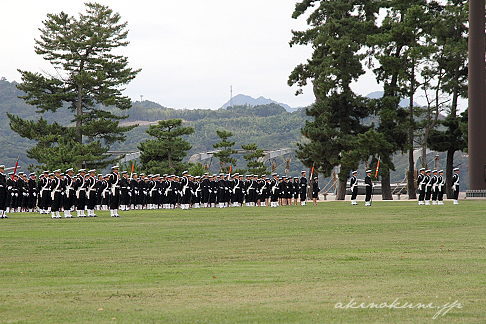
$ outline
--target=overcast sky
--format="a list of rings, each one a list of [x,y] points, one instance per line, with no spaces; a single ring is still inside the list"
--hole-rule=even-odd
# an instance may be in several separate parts
[[[310,105],[314,100],[311,87],[304,88],[304,95],[295,96],[296,87],[288,87],[287,78],[295,66],[306,61],[311,56],[311,48],[302,46],[290,48],[291,30],[303,30],[307,28],[304,16],[297,20],[290,18],[297,0],[155,0],[151,1],[99,0],[95,2],[103,4],[120,13],[122,20],[128,22],[130,44],[121,53],[128,57],[131,68],[142,68],[142,72],[127,87],[124,93],[135,101],[140,99],[153,101],[167,107],[192,109],[203,108],[217,109],[230,99],[230,86],[234,87],[232,95],[243,94],[256,98],[261,96],[296,107]],[[49,13],[59,13],[63,11],[70,15],[78,16],[78,12],[84,12],[84,1],[72,0],[16,0],[2,2],[0,14],[0,77],[5,77],[9,81],[20,81],[19,69],[37,72],[50,69],[50,65],[34,52],[34,38],[39,38],[39,29]],[[372,73],[367,73],[353,88],[359,94],[363,95],[383,89],[374,80]]]

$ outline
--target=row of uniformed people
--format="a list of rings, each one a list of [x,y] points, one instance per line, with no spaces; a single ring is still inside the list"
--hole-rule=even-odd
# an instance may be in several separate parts
[[[203,177],[191,177],[186,170],[180,178],[174,175],[156,175],[132,174],[129,179],[127,172],[118,173],[118,166],[114,166],[112,174],[96,175],[96,170],[79,169],[76,176],[72,167],[63,173],[59,169],[52,172],[46,171],[37,179],[33,172],[28,179],[24,173],[10,177],[5,177],[5,206],[2,210],[2,187],[0,183],[0,203],[1,217],[6,217],[5,211],[34,211],[37,206],[41,214],[51,213],[53,218],[61,218],[60,212],[64,210],[64,217],[68,218],[72,217],[71,212],[76,211],[78,217],[96,217],[95,209],[111,209],[111,217],[118,217],[118,205],[121,210],[136,209],[174,208],[178,206],[184,209],[191,207],[214,207],[241,206],[245,201],[247,206],[266,206],[270,200],[272,207],[290,204],[293,197],[296,205],[299,198],[304,206],[308,186],[304,170],[301,178],[279,177],[274,173],[271,178],[248,175],[245,180],[240,174],[228,174],[210,175],[206,173]]]
[[[161,176],[159,174],[146,176],[134,174],[129,181],[128,191],[124,196],[129,196],[130,203],[121,203],[122,207],[141,208],[153,209],[158,208],[170,209],[179,206],[183,209],[187,209],[191,206],[196,208],[207,207],[217,207],[224,208],[230,206],[242,206],[244,202],[248,206],[266,206],[270,199],[272,207],[282,204],[289,204],[292,198],[303,198],[303,204],[305,204],[306,189],[302,197],[301,182],[305,181],[304,189],[308,188],[304,173],[300,180],[295,178],[293,182],[284,177],[279,177],[275,173],[270,179],[264,175],[260,178],[254,175],[227,174],[211,175],[205,173],[203,177],[193,177],[185,170],[181,177],[165,174]]]
[[[61,218],[60,211],[64,209],[64,217],[71,218],[71,211],[76,210],[78,217],[96,217],[94,211],[97,205],[106,204],[106,209],[110,208],[112,217],[118,217],[119,191],[120,178],[118,174],[119,166],[113,166],[113,172],[98,181],[95,177],[97,172],[93,169],[88,172],[84,169],[80,169],[75,177],[73,169],[69,169],[63,174],[60,169],[53,172],[44,171],[37,181],[36,174],[32,173],[28,177],[21,172],[17,175],[12,173],[7,177],[3,172],[5,167],[0,165],[0,218],[7,218],[6,213],[11,212],[33,211],[37,208],[41,214],[52,213],[52,218]],[[2,184],[5,179],[5,185]]]
[[[419,195],[418,200],[418,205],[430,205],[430,201],[432,201],[432,205],[443,205],[443,197],[445,193],[446,181],[443,170],[427,170],[424,168],[420,168],[417,180],[417,187]],[[453,204],[458,204],[459,188],[459,168],[454,168],[451,187],[454,193]]]

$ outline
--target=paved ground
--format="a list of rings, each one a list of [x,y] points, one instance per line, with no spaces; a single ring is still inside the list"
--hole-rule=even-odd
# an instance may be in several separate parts
[[[319,201],[335,201],[335,195],[333,194],[328,194],[325,198],[323,194],[319,196]],[[393,195],[393,201],[400,201],[409,200],[408,195]],[[380,195],[374,195],[373,198],[374,201],[381,201],[382,199],[381,193]],[[467,192],[460,192],[459,199],[466,199],[466,193]],[[364,201],[365,197],[364,195],[358,195],[356,200],[359,201]],[[486,199],[486,198],[467,198],[469,200]],[[346,195],[345,199],[346,201],[350,201],[350,195]],[[444,201],[449,201],[449,200],[453,201],[450,199],[444,199]]]

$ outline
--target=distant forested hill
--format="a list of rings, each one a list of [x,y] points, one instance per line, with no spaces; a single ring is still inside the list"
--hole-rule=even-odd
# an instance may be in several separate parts
[[[155,123],[159,120],[177,118],[184,120],[185,124],[194,128],[195,132],[186,139],[193,145],[188,154],[188,158],[193,154],[213,150],[212,144],[220,141],[215,130],[224,130],[231,131],[235,135],[230,139],[236,143],[234,148],[241,148],[242,144],[256,143],[259,148],[266,149],[275,149],[288,147],[296,149],[295,143],[304,140],[300,132],[308,118],[305,113],[305,107],[293,112],[288,112],[281,106],[274,103],[254,106],[246,105],[214,110],[204,109],[175,109],[164,107],[156,103],[148,101],[141,102],[137,101],[129,111],[122,112],[112,109],[115,114],[128,116],[122,123],[137,123],[141,125],[128,133],[126,142],[113,145],[111,149],[115,151],[136,151],[139,143],[149,138],[145,131],[151,123]],[[26,158],[26,151],[35,144],[30,141],[23,139],[11,130],[8,124],[7,112],[29,119],[37,119],[41,116],[35,113],[35,107],[25,104],[23,100],[17,97],[23,93],[15,88],[16,83],[0,78],[0,156],[0,164],[13,167],[19,154],[23,172],[27,170],[28,164],[37,162]],[[407,155],[397,154],[394,159],[397,171],[392,173],[392,182],[404,180],[405,171],[408,167]],[[43,114],[43,118],[51,122],[55,120],[64,125],[70,124],[72,115],[64,109],[55,114],[49,113]],[[289,175],[294,176],[300,175],[303,165],[292,155]],[[456,165],[467,166],[467,156],[459,152],[455,156]],[[285,173],[285,164],[283,159],[277,159],[277,172],[281,174]],[[204,161],[212,165],[210,172],[218,172],[218,160]],[[461,190],[467,189],[467,176],[461,176]],[[445,153],[440,153],[440,161],[439,168],[445,168]],[[241,156],[235,156],[240,159],[236,168],[245,168],[245,163]],[[359,169],[363,171],[366,166],[362,164]],[[429,165],[433,169],[433,163]]]
[[[201,109],[190,110],[186,109],[182,110],[167,108],[149,101],[133,102],[133,107],[128,111],[123,112],[113,108],[114,113],[128,116],[124,123],[139,123],[140,126],[127,133],[127,142],[114,144],[111,149],[117,151],[136,150],[139,143],[149,138],[145,131],[150,124],[162,119],[177,118],[183,119],[187,125],[195,128],[195,133],[186,138],[193,147],[187,156],[197,153],[213,150],[212,145],[219,141],[215,130],[227,130],[235,133],[231,140],[236,142],[235,148],[241,148],[241,144],[256,143],[261,149],[272,149],[288,147],[295,148],[295,143],[303,138],[299,132],[306,119],[304,108],[289,114],[282,106],[273,103],[257,106],[235,106],[217,110]],[[17,97],[24,94],[16,88],[16,83],[1,79],[0,84],[0,142],[1,148],[0,153],[0,163],[9,166],[15,165],[16,158],[20,155],[20,164],[26,172],[28,164],[37,162],[26,157],[26,151],[35,144],[31,141],[24,139],[11,130],[8,123],[7,112],[14,114],[26,119],[37,119],[41,116],[35,112],[35,107],[25,104],[23,100]],[[43,118],[50,122],[55,121],[66,126],[71,123],[72,115],[64,109],[55,114],[49,113],[42,114]],[[291,173],[297,175],[303,167],[296,158],[292,156]],[[241,156],[238,168],[244,168],[245,164]],[[283,173],[286,167],[280,167],[279,172]],[[216,169],[217,160],[212,162]]]

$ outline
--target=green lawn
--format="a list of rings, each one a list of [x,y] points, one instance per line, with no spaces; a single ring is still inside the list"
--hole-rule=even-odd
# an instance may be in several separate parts
[[[486,201],[462,201],[455,207],[450,201],[443,206],[417,206],[416,202],[374,202],[372,207],[352,206],[347,202],[328,202],[313,206],[251,207],[220,209],[137,211],[121,212],[122,218],[110,218],[108,212],[98,212],[98,218],[56,220],[40,214],[10,214],[11,219],[0,220],[0,322],[7,323],[427,323],[485,323],[486,311]],[[369,308],[371,302],[382,308]],[[395,301],[395,307],[383,308]],[[406,304],[414,308],[397,308]]]

